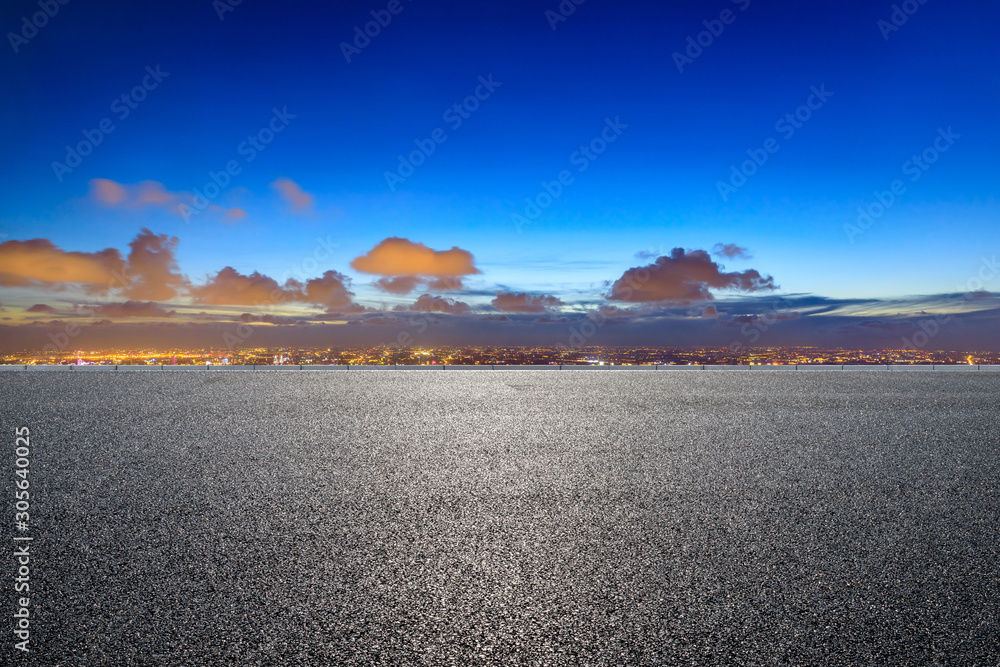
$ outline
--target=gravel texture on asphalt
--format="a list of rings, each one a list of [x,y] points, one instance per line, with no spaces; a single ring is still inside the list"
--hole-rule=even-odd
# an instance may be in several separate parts
[[[79,665],[576,664],[1000,665],[1000,430],[1000,374],[773,373],[321,372],[10,374],[0,375],[0,419],[5,435],[4,520],[13,536],[14,427],[31,430],[32,648],[28,661],[14,652],[9,615],[2,654],[19,663]],[[13,610],[13,559],[4,557],[6,609]]]

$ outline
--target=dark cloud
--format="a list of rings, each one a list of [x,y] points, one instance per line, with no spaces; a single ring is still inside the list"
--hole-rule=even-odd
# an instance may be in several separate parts
[[[997,350],[996,331],[1000,330],[1000,308],[951,314],[946,320],[930,316],[851,316],[832,314],[802,316],[768,325],[769,317],[750,318],[734,326],[718,326],[724,315],[717,318],[690,317],[689,308],[675,315],[645,314],[628,318],[589,318],[596,326],[587,344],[614,346],[640,346],[661,345],[726,348],[734,343],[745,346],[802,345],[856,349],[898,349],[921,328],[920,322],[937,321],[940,330],[927,342],[928,349],[960,350]],[[248,322],[254,333],[247,343],[256,346],[370,346],[395,344],[398,332],[408,327],[421,345],[569,345],[573,328],[580,332],[580,318],[570,322],[538,323],[513,317],[507,322],[487,319],[483,316],[452,317],[407,311],[396,314],[374,314],[356,320],[373,326],[348,326],[331,322],[310,326],[265,326]],[[176,329],[138,326],[134,318],[96,326],[81,326],[81,333],[72,340],[74,349],[97,349],[121,347],[216,347],[225,331],[233,331],[234,322],[190,322]],[[11,352],[23,349],[40,350],[69,325],[80,325],[80,320],[56,320],[37,324],[0,324],[0,349]],[[415,329],[411,317],[428,323],[426,330]],[[312,319],[323,318],[337,319],[332,315],[317,315]]]
[[[603,304],[597,310],[597,315],[606,318],[619,318],[632,317],[640,314],[639,311],[631,309],[624,309],[617,306]]]
[[[466,303],[449,298],[434,296],[427,294],[422,294],[414,304],[410,305],[407,309],[412,311],[430,313],[434,312],[452,314],[465,314],[471,312],[471,307]]]
[[[35,304],[28,308],[26,312],[31,313],[54,313],[58,311],[55,308],[46,304]]]
[[[159,304],[152,302],[130,301],[122,303],[115,303],[101,304],[93,307],[93,312],[98,315],[113,319],[142,317],[143,318],[161,318],[172,317],[176,315],[176,311],[172,310],[168,311]]]
[[[731,325],[733,326],[747,324],[756,325],[761,324],[768,325],[774,322],[799,319],[800,314],[796,312],[792,313],[741,314],[720,320],[720,325],[726,326]]]
[[[549,311],[565,304],[559,299],[549,295],[533,295],[526,293],[498,292],[496,298],[493,299],[492,304],[498,311],[505,312],[539,313]]]
[[[730,259],[736,258],[743,259],[749,259],[752,257],[747,248],[735,244],[727,243],[717,243],[713,246],[712,253],[715,257]]]
[[[362,324],[379,325],[405,325],[405,320],[390,316],[375,316],[373,317],[367,317],[360,320],[353,320],[348,323],[352,325]]]
[[[686,304],[699,301],[708,301],[714,298],[710,290],[730,289],[750,292],[776,289],[774,282],[770,276],[764,277],[754,269],[738,272],[723,272],[722,267],[711,259],[708,253],[702,250],[686,251],[675,247],[669,256],[662,256],[649,266],[628,269],[623,276],[614,282],[606,296],[609,300],[637,303],[663,303]]]

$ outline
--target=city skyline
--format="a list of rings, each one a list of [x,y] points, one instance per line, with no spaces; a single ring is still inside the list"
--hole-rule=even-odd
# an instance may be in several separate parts
[[[394,1],[327,6],[305,2],[276,7],[221,1],[148,6],[106,1],[97,11],[70,3],[48,11],[36,2],[11,2],[0,14],[10,50],[0,62],[8,95],[2,115],[4,208],[0,213],[0,349],[69,353],[75,349],[461,345],[718,347],[813,346],[828,348],[996,351],[1000,308],[995,154],[1000,133],[994,121],[997,8],[926,3],[795,3],[748,0],[677,4],[517,3],[498,8]]]
[[[1000,354],[987,351],[968,352],[908,349],[884,350],[825,349],[814,347],[679,348],[583,346],[577,348],[559,347],[476,346],[408,347],[378,346],[374,347],[278,348],[254,347],[203,349],[181,348],[145,348],[35,353],[24,351],[0,355],[0,365],[24,366],[93,365],[120,366],[209,366],[216,365],[257,366],[284,365],[308,368],[330,365],[341,366],[520,366],[527,365],[588,366],[753,365],[764,366],[833,365],[926,366],[949,367],[959,365],[1000,367]]]

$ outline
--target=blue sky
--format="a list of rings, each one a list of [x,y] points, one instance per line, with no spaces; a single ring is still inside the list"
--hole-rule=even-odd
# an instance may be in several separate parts
[[[0,241],[47,240],[62,252],[127,251],[142,229],[178,239],[171,256],[192,286],[204,284],[225,267],[278,279],[313,253],[319,237],[337,249],[302,280],[335,270],[365,310],[410,308],[422,293],[471,305],[470,319],[497,311],[491,301],[498,292],[554,296],[563,303],[549,314],[565,316],[604,306],[666,312],[714,305],[723,320],[752,308],[750,297],[794,295],[878,302],[865,317],[895,318],[900,298],[928,312],[941,307],[935,295],[960,292],[999,246],[997,192],[997,35],[1000,7],[986,2],[844,2],[569,2],[431,3],[411,2],[287,2],[68,3],[43,21],[33,17],[47,5],[16,0],[0,10],[6,52],[0,55],[3,88]],[[703,302],[617,302],[606,298],[610,284],[678,248],[709,253],[718,242],[743,246],[745,256],[711,256],[721,273],[754,270],[773,279],[773,289],[708,288]],[[408,272],[359,273],[351,263],[393,237],[443,252],[455,247],[472,254],[477,273],[464,275],[460,288],[437,292],[426,280],[404,294],[374,287],[377,278]],[[76,281],[46,281],[0,266],[0,300],[12,326],[45,320],[24,310],[35,304],[51,304],[60,323],[97,297]],[[186,219],[178,211],[232,161],[240,168],[206,210]],[[54,164],[106,119],[115,126],[71,172]],[[564,172],[571,178],[529,224],[517,224],[526,207]],[[864,230],[849,227],[895,182],[901,194]],[[250,161],[246,141],[270,123],[277,109],[283,127]],[[386,182],[420,143],[435,148],[405,179]],[[347,48],[374,13],[387,23],[360,48]],[[205,306],[181,289],[162,302],[195,313]],[[277,310],[303,318],[334,311],[305,301]],[[999,277],[984,281],[981,308],[996,309]],[[753,155],[767,157],[743,183],[730,175]],[[614,138],[599,155],[580,153],[610,127]],[[285,178],[307,197],[300,207],[274,185]],[[119,98],[145,83],[133,108]],[[26,248],[0,247],[0,262]],[[107,302],[127,298],[113,291],[98,296]],[[114,197],[94,183],[119,184]],[[679,279],[668,262],[664,284]],[[913,167],[926,150],[934,163]],[[539,340],[563,336],[539,329]],[[740,186],[720,195],[720,182]],[[803,311],[819,327],[830,323]]]

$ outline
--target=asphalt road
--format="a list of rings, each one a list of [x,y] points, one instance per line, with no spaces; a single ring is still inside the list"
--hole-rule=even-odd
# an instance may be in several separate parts
[[[311,371],[296,373],[7,373],[0,375],[0,422],[4,435],[3,522],[12,526],[15,426],[31,431],[31,649],[27,660],[14,650],[9,617],[1,653],[15,664],[244,664],[487,664],[1000,665],[1000,373],[737,373],[474,371],[460,373]],[[14,560],[5,555],[3,592],[12,611]]]

